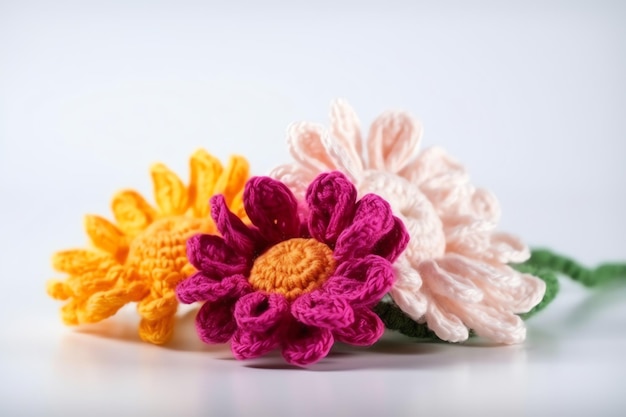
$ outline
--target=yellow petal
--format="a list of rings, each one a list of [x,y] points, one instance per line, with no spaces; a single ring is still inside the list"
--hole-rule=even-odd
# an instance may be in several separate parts
[[[60,312],[62,320],[66,325],[79,325],[78,312],[80,308],[79,303],[77,300],[72,299],[62,307]]]
[[[108,253],[91,251],[87,250],[77,249],[73,250],[60,251],[54,254],[52,258],[52,263],[55,270],[73,275],[79,275],[95,269],[108,269],[117,262]]]
[[[87,215],[84,222],[86,231],[93,245],[111,254],[123,264],[128,250],[128,244],[127,239],[121,231],[117,227],[107,220],[99,216],[93,215]]]
[[[150,206],[140,194],[132,190],[125,190],[115,195],[112,202],[112,209],[117,223],[121,231],[126,235],[130,237],[134,237],[142,231],[152,223],[156,216],[155,210]]]
[[[187,188],[176,174],[164,165],[159,163],[152,166],[151,171],[154,187],[155,199],[162,215],[170,216],[183,214],[186,210],[188,206]]]
[[[46,284],[46,290],[49,296],[55,299],[60,300],[65,300],[69,298],[71,294],[65,283],[59,280],[49,280]]]
[[[195,217],[203,218],[209,215],[209,199],[214,193],[215,187],[223,171],[223,167],[219,160],[204,150],[199,148],[190,158],[190,176],[189,195],[190,205],[193,209],[193,213]]]
[[[230,206],[234,199],[241,191],[244,187],[249,177],[249,163],[243,156],[232,156],[226,168],[222,174],[214,190],[214,194],[223,194],[228,205]]]
[[[145,319],[151,321],[156,321],[166,317],[172,317],[177,311],[178,302],[174,290],[167,290],[165,293],[158,297],[151,295],[143,299],[138,303],[137,308],[138,313]]]
[[[138,301],[146,295],[148,290],[142,282],[132,282],[119,286],[111,290],[96,293],[87,300],[83,308],[77,312],[80,323],[94,323],[114,315],[120,308],[129,303]]]
[[[146,342],[158,345],[164,344],[170,340],[173,334],[175,322],[175,317],[172,315],[156,321],[151,321],[147,319],[142,319],[139,328],[139,335],[142,340]]]
[[[112,288],[121,280],[125,280],[128,274],[125,267],[119,265],[106,269],[98,269],[90,271],[78,276],[70,276],[65,282],[67,290],[75,297],[87,297],[99,292],[108,290]]]

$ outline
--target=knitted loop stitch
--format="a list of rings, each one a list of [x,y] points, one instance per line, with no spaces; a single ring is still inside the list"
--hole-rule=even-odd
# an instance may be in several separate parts
[[[230,203],[234,214],[245,218],[241,197],[249,169],[247,161],[239,156],[232,157],[225,169],[217,159],[203,150],[198,150],[190,158],[190,184],[186,187],[179,177],[162,164],[155,164],[151,170],[157,207],[153,207],[137,192],[130,190],[122,191],[114,196],[111,204],[116,224],[96,215],[85,216],[85,228],[94,248],[57,252],[53,257],[53,268],[69,276],[64,280],[53,280],[48,283],[48,294],[54,298],[69,301],[60,309],[63,322],[72,325],[98,322],[114,314],[123,306],[131,302],[138,302],[137,310],[141,318],[139,334],[144,341],[160,344],[169,340],[173,331],[178,302],[174,290],[179,281],[192,274],[194,270],[186,258],[186,239],[196,232],[215,233],[215,225],[208,216],[208,200],[215,193],[222,193]]]
[[[307,191],[307,214],[303,218],[292,192],[281,182],[265,177],[252,178],[246,185],[244,193],[244,206],[253,225],[247,226],[229,211],[222,196],[212,198],[212,215],[222,237],[197,235],[188,240],[188,258],[199,272],[180,282],[176,290],[180,300],[185,303],[204,302],[195,319],[199,337],[207,343],[221,343],[230,341],[234,356],[239,359],[255,358],[278,348],[287,362],[299,366],[311,364],[326,356],[335,340],[355,345],[371,345],[381,337],[385,326],[372,309],[390,289],[395,277],[392,264],[406,247],[409,238],[401,221],[392,215],[390,206],[378,196],[370,195],[356,202],[356,191],[350,181],[341,173],[324,173],[313,180]]]

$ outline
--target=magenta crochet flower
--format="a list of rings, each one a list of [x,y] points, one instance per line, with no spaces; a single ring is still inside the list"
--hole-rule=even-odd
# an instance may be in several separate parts
[[[408,235],[402,222],[393,216],[389,204],[377,195],[367,194],[358,202],[356,188],[342,173],[334,172],[318,175],[306,190],[306,215],[299,212],[298,203],[290,190],[282,183],[267,177],[254,177],[247,183],[244,193],[244,207],[253,225],[247,226],[227,208],[223,197],[216,196],[211,199],[212,216],[222,237],[198,234],[187,241],[188,259],[199,271],[178,285],[177,294],[182,303],[205,302],[195,319],[199,337],[206,343],[222,343],[230,341],[234,356],[238,359],[255,358],[279,347],[287,363],[301,366],[314,363],[327,355],[335,340],[354,345],[369,346],[383,335],[384,325],[372,309],[390,289],[395,279],[392,263],[408,245]]]

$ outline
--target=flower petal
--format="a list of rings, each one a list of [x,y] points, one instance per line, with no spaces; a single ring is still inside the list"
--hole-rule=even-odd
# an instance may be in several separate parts
[[[189,162],[190,168],[189,203],[193,210],[194,216],[199,218],[203,218],[207,216],[209,212],[209,200],[214,193],[215,186],[223,171],[223,167],[219,159],[202,149],[198,149],[191,157]]]
[[[93,245],[98,248],[109,253],[122,262],[124,261],[128,250],[128,240],[124,235],[117,227],[107,220],[99,216],[93,215],[86,215],[84,222],[86,231]]]
[[[437,299],[433,299],[429,304],[427,308],[426,321],[429,328],[442,340],[452,342],[459,342],[467,340],[469,336],[469,332],[466,326],[458,316],[447,310],[444,301]]]
[[[79,323],[93,323],[98,322],[115,314],[121,308],[125,305],[131,302],[138,302],[147,295],[148,291],[144,282],[134,282],[119,284],[111,290],[97,292],[89,297],[82,306],[81,310],[77,311]]]
[[[398,218],[394,216],[393,219],[394,224],[390,232],[381,238],[374,249],[373,253],[382,257],[393,263],[407,247],[410,237],[402,221]]]
[[[427,310],[428,301],[426,296],[421,290],[422,284],[422,280],[419,274],[415,268],[411,266],[405,258],[402,258],[393,265],[397,279],[390,291],[390,295],[399,308],[415,321],[421,320]]]
[[[296,199],[288,188],[280,182],[267,177],[253,177],[246,183],[244,194],[244,203],[247,214],[254,225],[258,227],[261,234],[270,244],[298,236],[300,224],[298,213],[298,205]]]
[[[291,190],[298,201],[304,200],[307,188],[316,175],[313,171],[296,163],[291,164],[287,164],[279,166],[270,171],[269,176],[283,183]]]
[[[354,320],[354,313],[352,308],[344,298],[337,296],[332,296],[319,291],[314,291],[305,294],[294,300],[291,306],[291,314],[300,322],[307,325],[333,329],[349,326]]]
[[[183,303],[189,304],[200,301],[211,302],[215,302],[224,299],[236,299],[246,294],[252,290],[246,278],[242,275],[235,275],[218,280],[212,278],[203,272],[199,271],[177,284],[176,291],[177,297]]]
[[[488,261],[506,264],[511,263],[520,263],[524,262],[530,258],[530,249],[519,239],[511,234],[496,232],[491,234],[491,244],[489,249],[481,253],[479,257]]]
[[[296,161],[306,168],[315,172],[323,172],[331,170],[335,168],[331,160],[328,155],[321,138],[327,134],[322,125],[306,122],[297,122],[290,125],[287,130],[287,141],[288,149],[290,153]]]
[[[484,304],[478,304],[466,309],[466,313],[464,315],[466,324],[475,331],[478,335],[489,339],[495,342],[507,344],[514,344],[523,342],[526,337],[526,329],[523,320],[518,316],[510,312],[500,310]]]
[[[310,212],[309,217],[309,230],[312,236],[318,240],[328,244],[334,243],[345,228],[350,224],[354,215],[357,192],[353,184],[342,174],[336,171],[329,173],[322,173],[311,183],[306,192],[306,198]]]
[[[229,341],[236,329],[236,323],[233,316],[233,300],[225,300],[224,302],[208,303],[203,304],[199,310],[196,317],[196,328],[198,335],[203,342],[211,344],[214,343],[224,343]]]
[[[65,280],[65,290],[74,297],[80,298],[87,297],[95,293],[111,289],[119,282],[127,283],[126,282],[134,281],[133,271],[121,265],[115,265],[107,268],[97,268],[87,271],[80,275],[72,275]]]
[[[474,189],[469,182],[469,177],[463,166],[447,154],[445,150],[437,147],[431,147],[424,151],[399,174],[417,186],[429,199],[440,215],[444,216],[450,213],[455,215],[468,213],[458,212],[458,206],[464,204],[471,199]]]
[[[416,159],[403,169],[400,174],[411,182],[416,184],[422,189],[434,190],[442,188],[449,188],[450,185],[461,183],[466,184],[469,179],[463,166],[449,155],[443,148],[433,146],[426,149],[418,155]]]
[[[283,343],[282,355],[288,363],[299,366],[304,366],[312,364],[327,356],[334,342],[334,339],[331,330],[323,328],[314,327],[297,324],[290,332],[286,342]]]
[[[499,309],[515,313],[524,313],[529,311],[542,301],[547,287],[544,280],[528,274],[523,274],[505,265],[495,269],[494,267],[492,275],[482,275],[472,277],[477,285],[481,287],[485,293],[489,304]],[[509,283],[503,286],[504,282]]]
[[[385,327],[380,318],[373,312],[366,308],[360,308],[355,311],[355,321],[350,325],[346,327],[332,330],[336,339],[342,342],[358,346],[370,346],[380,339],[384,333]]]
[[[235,306],[234,314],[238,327],[248,332],[266,332],[286,321],[289,317],[289,304],[285,297],[279,294],[274,293],[270,294],[261,292],[253,292],[242,297],[238,300]]]
[[[139,193],[131,190],[128,190],[117,193],[112,200],[112,210],[117,223],[121,231],[126,235],[132,238],[145,229],[153,222],[156,217],[156,212],[144,199]]]
[[[258,231],[245,225],[241,219],[228,209],[225,199],[222,195],[216,195],[211,200],[211,214],[214,221],[227,246],[231,248],[237,253],[246,258],[250,258],[255,251],[261,249],[262,242]]]
[[[361,139],[360,135],[359,122],[354,111],[346,102],[341,101],[337,101],[331,104],[331,133],[324,131],[321,132],[320,138],[329,160],[331,161],[333,168],[345,173],[351,180],[356,181],[361,177],[363,170],[363,161],[361,155]]]
[[[338,145],[333,148],[338,154],[333,156],[333,152],[329,151],[330,156],[333,160],[336,167],[347,174],[354,180],[359,177],[363,169],[362,144],[360,122],[355,112],[346,100],[337,99],[331,104],[330,115],[330,129],[332,137]]]
[[[340,264],[334,275],[325,283],[323,288],[325,292],[333,296],[341,297],[350,300],[351,304],[372,306],[379,302],[382,298],[390,289],[395,279],[393,268],[390,262],[376,255],[368,255],[361,259],[353,259]]]
[[[119,263],[109,254],[89,250],[77,249],[75,250],[68,250],[56,252],[52,258],[52,265],[55,270],[73,275],[81,275],[95,269],[100,270],[105,270]]]
[[[363,257],[374,252],[377,245],[394,227],[394,219],[389,204],[379,196],[372,194],[367,194],[357,203],[353,221],[338,237],[335,249],[335,256],[340,262],[351,258],[355,258]]]
[[[501,214],[501,210],[499,202],[495,195],[486,189],[478,188],[473,192],[468,204],[470,212],[476,217],[484,219],[491,223],[497,224],[500,220]]]
[[[418,269],[419,273],[430,292],[441,295],[455,302],[477,303],[483,300],[483,292],[474,284],[472,280],[460,274],[455,273],[445,269],[446,264],[440,265],[436,260],[427,260],[420,263]],[[448,264],[453,261],[449,260]]]
[[[369,163],[371,168],[388,171],[394,173],[398,173],[417,153],[422,133],[422,125],[405,112],[385,112],[372,123],[369,134],[368,143],[368,149]]]
[[[282,341],[283,333],[280,329],[273,329],[274,331],[268,333],[264,332],[255,332],[248,330],[239,328],[234,333],[231,340],[231,349],[235,358],[241,360],[256,358],[261,356],[279,347]]]
[[[192,265],[205,273],[209,276],[213,276],[218,279],[237,274],[246,274],[250,269],[249,261],[244,257],[238,254],[226,243],[222,237],[204,234],[195,234],[187,240],[187,257]]]
[[[250,169],[248,161],[242,156],[231,156],[227,165],[222,172],[214,188],[214,194],[223,194],[226,202],[229,206],[244,187],[250,175]]]
[[[155,199],[162,215],[171,216],[179,215],[184,213],[188,206],[188,195],[186,187],[177,175],[163,164],[159,163],[151,166],[151,173],[153,181]]]

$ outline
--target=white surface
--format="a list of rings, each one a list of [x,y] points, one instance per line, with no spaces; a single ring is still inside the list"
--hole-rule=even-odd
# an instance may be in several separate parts
[[[530,243],[550,246],[588,263],[626,258],[626,148],[622,121],[626,112],[626,6],[618,1],[560,2],[444,2],[437,5],[400,1],[285,5],[275,1],[264,7],[232,1],[229,6],[182,2],[110,2],[98,7],[79,2],[0,1],[0,415],[243,415],[391,415],[622,415],[626,410],[623,386],[626,367],[626,288],[622,285],[592,293],[570,284],[548,310],[529,322],[529,338],[523,346],[499,347],[416,344],[392,335],[370,351],[339,346],[333,355],[308,371],[284,367],[278,356],[245,363],[233,361],[226,347],[205,347],[194,341],[189,313],[172,345],[163,349],[137,342],[132,309],[105,323],[79,331],[63,328],[57,317],[58,304],[44,295],[44,281],[52,275],[48,258],[54,250],[85,244],[81,221],[84,212],[107,214],[110,196],[120,187],[134,187],[149,195],[148,165],[160,159],[186,177],[188,155],[200,145],[222,157],[235,152],[247,154],[257,175],[288,159],[283,134],[289,121],[308,119],[326,123],[329,100],[345,96],[355,107],[365,125],[386,108],[403,108],[420,117],[425,126],[424,145],[443,145],[468,167],[476,183],[497,192],[504,210],[502,228],[520,234]]]

